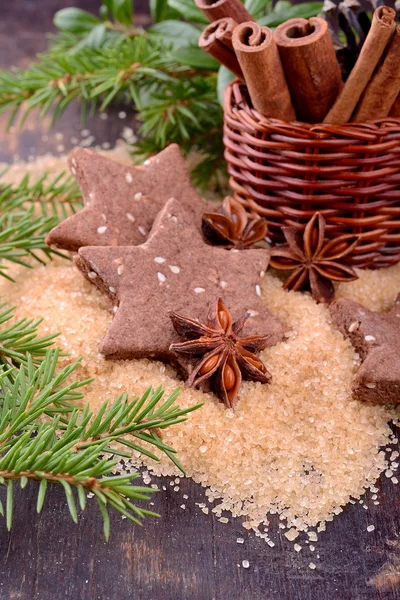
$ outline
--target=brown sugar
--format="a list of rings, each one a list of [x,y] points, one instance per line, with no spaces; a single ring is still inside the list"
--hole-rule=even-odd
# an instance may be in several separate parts
[[[188,476],[206,487],[209,500],[219,500],[213,510],[219,517],[226,511],[245,518],[244,527],[257,529],[261,524],[268,525],[268,513],[278,512],[289,528],[303,530],[331,520],[352,499],[362,497],[366,488],[373,486],[381,473],[392,467],[384,448],[393,441],[389,421],[398,419],[399,413],[386,407],[363,404],[351,398],[351,382],[360,361],[349,342],[333,327],[327,308],[316,304],[308,294],[283,291],[280,279],[271,270],[266,273],[261,294],[268,306],[291,329],[285,341],[262,352],[260,356],[273,376],[271,385],[243,382],[235,411],[227,410],[215,396],[185,386],[170,366],[151,360],[107,361],[99,354],[99,344],[112,317],[107,299],[88,283],[69,261],[58,259],[48,264],[31,269],[11,268],[16,283],[0,280],[0,296],[8,303],[17,305],[17,317],[44,318],[40,333],[61,332],[58,343],[73,358],[84,357],[76,376],[97,378],[87,388],[86,398],[94,410],[106,399],[112,399],[123,390],[133,396],[141,393],[150,385],[162,385],[168,394],[178,386],[182,388],[178,401],[183,407],[205,402],[204,406],[190,415],[189,420],[165,431],[164,440],[175,447]],[[400,269],[400,265],[385,270],[359,272],[360,279],[339,288],[338,295],[350,297],[375,310],[387,310],[400,289]],[[143,461],[152,474],[179,475],[175,467],[163,457],[159,464],[144,457]],[[19,180],[20,172],[8,176]],[[60,160],[54,170],[63,168]]]

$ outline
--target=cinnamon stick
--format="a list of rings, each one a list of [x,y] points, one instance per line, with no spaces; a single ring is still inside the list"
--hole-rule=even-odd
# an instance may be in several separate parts
[[[271,30],[254,22],[246,22],[237,26],[232,37],[233,46],[243,74],[254,108],[262,114],[268,117],[273,117],[288,121],[295,120],[295,112],[293,108],[288,88],[276,45]]]
[[[400,26],[398,25],[388,47],[385,57],[373,75],[361,99],[352,119],[352,122],[362,122],[374,119],[378,119],[387,117],[400,91]]]
[[[232,41],[232,34],[237,25],[236,21],[229,17],[225,17],[214,22],[208,25],[200,37],[198,46],[207,52],[237,76],[243,80],[243,75],[233,48]]]
[[[231,17],[238,23],[249,21],[254,21],[253,17],[245,8],[240,0],[194,0],[197,6],[205,15],[208,19],[212,22],[225,17]]]
[[[298,119],[307,122],[321,122],[327,114],[341,90],[343,85],[339,63],[337,61],[334,47],[327,22],[320,18],[315,17],[308,20],[300,18],[292,19],[278,26],[275,32],[274,37],[279,53]]]
[[[389,116],[393,117],[400,118],[400,94],[399,94],[396,99],[390,111]]]
[[[373,15],[371,27],[355,66],[350,74],[342,91],[331,109],[325,118],[323,122],[332,123],[338,123],[342,124],[350,121],[354,110],[386,48],[395,26],[395,20],[396,13],[391,7],[383,6],[376,9]]]

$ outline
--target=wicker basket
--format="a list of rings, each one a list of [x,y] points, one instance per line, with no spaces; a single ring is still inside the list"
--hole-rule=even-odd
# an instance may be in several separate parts
[[[340,125],[289,123],[265,117],[252,108],[245,85],[236,81],[227,86],[224,109],[224,142],[231,187],[236,198],[249,209],[267,218],[272,242],[277,243],[284,241],[281,229],[282,225],[291,225],[301,229],[317,210],[323,213],[327,222],[327,236],[331,238],[346,233],[360,234],[361,241],[349,260],[353,265],[366,268],[378,268],[392,265],[400,261],[400,119],[393,118],[361,124]]]

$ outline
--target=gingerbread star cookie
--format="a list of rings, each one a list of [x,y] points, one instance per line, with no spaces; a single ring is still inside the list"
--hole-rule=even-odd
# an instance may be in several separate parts
[[[84,246],[113,246],[142,244],[146,240],[156,216],[170,197],[176,197],[188,210],[201,228],[201,217],[207,205],[192,186],[187,168],[178,145],[172,144],[140,166],[126,166],[88,149],[76,148],[69,157],[69,166],[82,191],[84,207],[81,211],[62,222],[49,233],[45,243],[70,251],[75,251]]]
[[[345,337],[348,337],[363,362],[356,376],[353,387],[354,397],[365,401],[382,404],[400,404],[400,294],[392,308],[388,313],[379,313],[369,310],[362,305],[349,299],[339,299],[333,302],[329,308],[333,320]]]
[[[246,327],[246,334],[269,332],[268,347],[277,343],[282,339],[285,330],[281,322],[270,312],[261,299],[260,284],[268,264],[269,252],[263,249],[239,251],[210,246],[204,243],[199,229],[194,225],[190,215],[176,199],[170,199],[155,221],[147,242],[137,247],[85,247],[80,250],[75,262],[90,281],[95,284],[110,297],[115,307],[115,316],[101,346],[101,351],[107,358],[138,358],[147,357],[176,362],[176,356],[170,349],[170,344],[181,341],[170,320],[170,313],[174,311],[201,319],[218,296],[222,296],[224,300],[231,308],[234,318],[238,318],[247,310],[250,314]]]

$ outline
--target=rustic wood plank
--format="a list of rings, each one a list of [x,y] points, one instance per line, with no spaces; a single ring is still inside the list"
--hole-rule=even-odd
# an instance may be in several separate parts
[[[36,487],[33,483],[26,491],[16,491],[14,527],[11,533],[6,532],[4,520],[0,520],[0,600],[76,600],[257,600],[400,600],[400,533],[398,488],[383,476],[379,507],[368,500],[368,512],[359,504],[347,507],[342,515],[329,524],[327,532],[321,536],[314,554],[300,541],[304,548],[297,554],[290,543],[273,527],[275,548],[270,548],[261,540],[244,530],[239,519],[222,525],[212,514],[204,515],[196,504],[204,501],[204,490],[189,479],[181,479],[179,492],[174,492],[168,480],[160,479],[160,486],[167,487],[155,496],[153,508],[163,516],[158,520],[148,520],[141,529],[112,514],[112,536],[108,545],[103,541],[101,520],[96,505],[91,503],[76,526],[71,522],[62,490],[55,488],[50,491],[42,515],[36,515]],[[0,24],[0,64],[5,67],[14,64],[27,64],[35,52],[45,48],[43,33],[51,27],[51,15],[56,9],[72,4],[72,0],[18,0],[2,8],[2,20]],[[47,132],[48,122],[41,122],[32,116],[23,132],[4,133],[4,118],[0,123],[0,160],[10,160],[15,155],[25,158],[34,153],[40,154],[61,145],[54,132]],[[117,140],[124,125],[131,125],[132,120],[120,121],[117,109],[113,109],[107,122],[96,118],[87,123],[97,142]],[[64,134],[65,151],[72,147],[71,138],[80,136],[79,107],[72,105],[55,130]],[[98,4],[97,0],[75,0],[73,4],[96,11]],[[307,567],[312,560],[319,566],[314,572]],[[371,534],[366,531],[368,523],[377,527]],[[249,560],[249,569],[243,569],[242,560]],[[237,544],[237,537],[244,537],[245,544]],[[0,490],[0,498],[4,500],[4,490]]]

